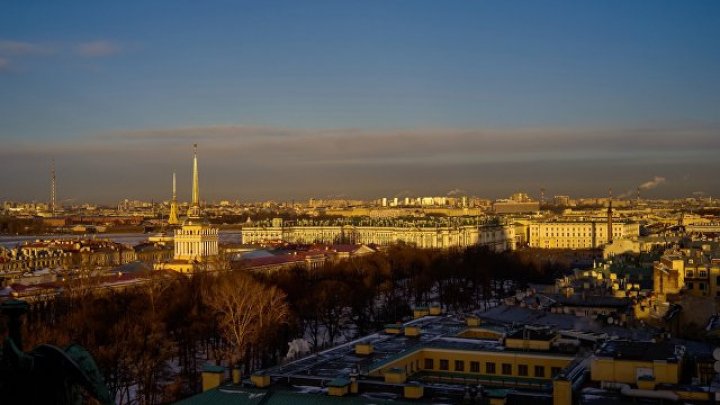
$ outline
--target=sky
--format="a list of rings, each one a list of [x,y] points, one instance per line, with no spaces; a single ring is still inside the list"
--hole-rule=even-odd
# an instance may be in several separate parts
[[[548,195],[604,195],[611,186],[619,195],[656,178],[665,179],[642,191],[646,197],[681,197],[700,192],[717,197],[720,187],[720,1],[476,1],[179,1],[65,2],[29,0],[0,4],[0,200],[48,200],[51,159],[56,161],[59,200],[112,203],[125,198],[162,200],[170,197],[172,172],[177,171],[179,198],[189,199],[192,144],[199,143],[202,199],[283,200],[338,196],[360,198],[447,194],[451,191],[494,198],[522,190],[536,197],[542,187]]]

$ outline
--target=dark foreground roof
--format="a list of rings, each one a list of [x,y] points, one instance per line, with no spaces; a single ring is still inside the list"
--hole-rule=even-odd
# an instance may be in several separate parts
[[[358,405],[385,404],[408,404],[410,403],[396,400],[391,401],[383,399],[353,395],[341,397],[330,396],[325,393],[309,393],[301,391],[296,391],[250,388],[233,385],[228,385],[206,391],[176,403],[178,405],[266,405],[302,405],[306,404],[329,405],[339,404]]]
[[[672,362],[678,361],[682,354],[681,349],[682,347],[670,342],[647,342],[620,340],[606,342],[596,353],[597,356],[604,357],[611,357],[618,360],[633,360],[648,361],[663,360]]]

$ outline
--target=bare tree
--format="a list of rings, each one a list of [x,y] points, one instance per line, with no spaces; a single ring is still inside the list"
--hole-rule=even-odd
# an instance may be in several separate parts
[[[218,277],[213,284],[213,292],[206,297],[209,308],[216,313],[221,336],[226,343],[225,358],[231,364],[236,364],[244,360],[245,355],[250,348],[258,343],[265,331],[286,321],[288,313],[288,309],[283,292],[275,287],[268,287],[252,279],[252,277],[244,273],[236,272],[224,274]]]

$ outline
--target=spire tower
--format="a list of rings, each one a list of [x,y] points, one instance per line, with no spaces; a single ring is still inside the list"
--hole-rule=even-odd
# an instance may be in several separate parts
[[[176,175],[173,171],[173,186],[172,199],[170,207],[170,211],[168,219],[168,224],[175,225],[179,224],[177,204],[176,185]]]
[[[197,144],[194,148],[193,169],[192,202],[186,218],[180,227],[176,228],[173,239],[174,249],[173,260],[155,264],[154,269],[171,270],[183,273],[190,273],[198,271],[210,271],[219,270],[215,261],[219,253],[218,243],[219,239],[218,228],[212,226],[202,215],[202,211],[200,207],[198,166],[197,155]]]
[[[191,205],[188,211],[188,217],[197,219],[201,216],[199,192],[199,178],[198,171],[197,148],[197,144],[194,144],[193,172],[192,197]]]
[[[194,149],[193,172],[193,179],[192,198],[192,202],[193,206],[199,206],[199,178],[198,173],[197,150],[197,144],[194,144]]]

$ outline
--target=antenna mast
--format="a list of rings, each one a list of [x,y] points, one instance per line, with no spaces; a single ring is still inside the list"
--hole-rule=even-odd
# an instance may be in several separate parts
[[[53,157],[52,161],[51,172],[51,193],[50,210],[53,217],[55,216],[56,212],[56,180],[55,161]]]

